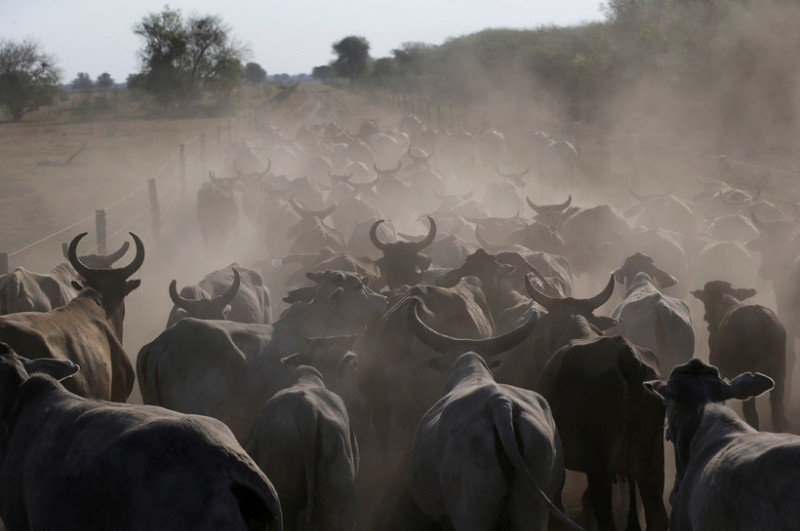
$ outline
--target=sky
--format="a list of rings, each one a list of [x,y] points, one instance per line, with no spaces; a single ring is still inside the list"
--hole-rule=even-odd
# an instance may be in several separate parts
[[[232,36],[249,49],[247,60],[258,62],[270,75],[281,73],[295,74],[310,73],[314,66],[326,64],[333,59],[332,44],[349,35],[364,36],[370,44],[370,55],[375,58],[391,55],[391,50],[406,42],[442,43],[448,38],[476,32],[488,28],[533,28],[543,25],[571,25],[604,19],[600,0],[352,0],[174,0],[167,2],[160,0],[0,0],[0,39],[20,40],[30,38],[40,43],[44,51],[56,56],[64,83],[74,79],[78,72],[87,72],[93,79],[105,71],[120,83],[139,69],[137,53],[143,41],[133,33],[133,26],[149,13],[161,11],[165,4],[187,15],[218,15],[231,30]]]

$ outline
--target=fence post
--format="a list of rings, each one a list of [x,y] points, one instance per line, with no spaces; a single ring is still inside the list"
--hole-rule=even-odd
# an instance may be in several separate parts
[[[106,214],[104,210],[96,210],[95,220],[96,224],[97,249],[98,254],[104,255],[107,254],[106,229]]]
[[[227,122],[227,141],[229,145],[232,143],[232,130],[231,122],[230,118]]]
[[[156,183],[155,179],[149,179],[148,183],[150,202],[150,210],[154,239],[157,243],[160,242],[160,234],[161,228],[160,215],[160,211],[157,193]]]
[[[205,133],[201,133],[200,138],[200,152],[201,160],[203,164],[203,167],[205,167],[206,153],[206,144]]]
[[[4,252],[0,252],[0,274],[7,274],[11,271],[9,269],[8,254]]]
[[[218,124],[217,129],[217,147],[218,151],[222,152],[222,143],[221,136],[222,126]]]
[[[184,189],[186,185],[186,167],[185,148],[185,144],[180,144],[179,149],[180,174],[181,183]]]

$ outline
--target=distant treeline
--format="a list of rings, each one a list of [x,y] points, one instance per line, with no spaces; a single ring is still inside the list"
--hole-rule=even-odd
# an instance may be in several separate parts
[[[347,74],[356,85],[416,96],[438,104],[477,105],[512,121],[523,105],[534,111],[625,133],[648,135],[702,149],[744,153],[785,152],[795,147],[798,130],[800,39],[800,2],[783,0],[610,0],[606,5],[607,21],[571,27],[543,27],[529,30],[491,29],[451,39],[438,46],[421,43],[404,43],[389,56],[370,60],[363,71]]]

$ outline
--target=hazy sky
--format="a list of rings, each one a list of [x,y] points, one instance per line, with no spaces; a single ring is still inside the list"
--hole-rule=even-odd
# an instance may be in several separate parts
[[[371,45],[370,54],[375,58],[386,56],[403,42],[412,41],[440,44],[448,37],[463,35],[491,27],[532,28],[545,24],[568,25],[602,19],[601,0],[368,0],[174,0],[167,3],[170,7],[180,9],[185,14],[218,14],[231,29],[233,36],[248,47],[251,60],[259,63],[270,73],[309,73],[314,66],[328,63],[333,57],[331,45],[345,36],[358,35],[365,37]],[[129,74],[138,70],[137,50],[141,47],[141,39],[133,34],[132,27],[148,13],[160,11],[167,2],[159,0],[122,1],[118,0],[0,0],[0,38],[18,40],[30,37],[40,42],[46,51],[56,56],[65,82],[75,79],[77,72],[87,72],[93,78],[106,71],[117,81],[124,81]]]

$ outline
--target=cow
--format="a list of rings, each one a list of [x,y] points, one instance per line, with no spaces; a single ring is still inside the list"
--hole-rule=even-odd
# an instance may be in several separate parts
[[[156,407],[112,403],[78,397],[58,382],[76,373],[80,367],[67,360],[23,358],[0,342],[0,429],[3,435],[0,451],[0,515],[7,529],[46,530],[56,529],[69,530],[105,529],[126,530],[155,529],[260,529],[281,530],[281,512],[275,489],[222,423],[206,417],[185,415]]]
[[[390,442],[401,448],[410,441],[413,430],[426,410],[436,401],[443,379],[440,375],[424,370],[424,360],[433,355],[411,332],[407,318],[407,307],[415,297],[422,301],[421,317],[430,325],[449,334],[477,339],[490,337],[494,330],[490,312],[479,280],[471,276],[462,279],[452,287],[417,285],[397,295],[390,308],[368,335],[360,362],[359,380],[377,437],[382,451],[391,452]]]
[[[48,274],[41,274],[30,271],[24,268],[18,268],[5,277],[0,284],[0,315],[22,312],[46,312],[65,305],[77,295],[77,291],[72,285],[72,281],[84,281],[68,262],[56,265]],[[89,267],[96,269],[107,269],[127,252],[130,242],[125,242],[116,252],[106,255],[93,254],[81,256],[81,261]]]
[[[239,178],[217,178],[210,172],[208,182],[204,182],[197,194],[197,214],[203,241],[208,251],[218,251],[225,248],[228,238],[234,235],[238,229],[238,217],[239,213],[238,206],[234,197],[234,188]]]
[[[563,225],[564,221],[578,210],[578,207],[570,207],[572,200],[571,193],[565,202],[560,204],[544,205],[537,205],[533,203],[529,197],[526,197],[527,204],[536,214],[534,218],[537,222],[559,228]]]
[[[140,285],[140,280],[128,280],[143,264],[145,253],[141,240],[131,232],[136,248],[136,255],[128,266],[118,269],[92,269],[83,264],[77,255],[77,246],[86,233],[74,237],[69,246],[68,253],[70,263],[79,275],[87,280],[84,287],[76,281],[73,285],[80,293],[65,306],[45,313],[26,312],[0,316],[0,340],[31,359],[50,358],[73,361],[82,367],[82,372],[65,384],[68,390],[85,397],[124,402],[132,392],[134,376],[133,368],[122,346],[123,335],[124,297]]]
[[[650,350],[636,346],[621,335],[601,336],[597,328],[606,328],[613,320],[595,317],[591,312],[608,300],[614,289],[613,274],[605,290],[592,299],[584,300],[550,298],[528,283],[528,290],[532,299],[549,311],[541,317],[533,338],[542,353],[552,352],[548,348],[560,346],[543,367],[538,383],[534,387],[549,403],[559,432],[564,443],[565,468],[586,473],[588,484],[588,498],[600,531],[611,531],[615,529],[612,511],[612,484],[618,478],[627,479],[629,488],[629,505],[627,529],[639,529],[636,498],[637,486],[644,507],[647,530],[667,530],[667,514],[662,500],[664,485],[664,458],[663,437],[664,407],[660,400],[646,392],[645,383],[659,377],[656,358]]]
[[[747,371],[759,371],[771,377],[775,384],[770,396],[773,431],[784,431],[786,426],[784,407],[784,385],[786,377],[786,331],[773,311],[761,305],[745,304],[740,302],[756,295],[755,289],[733,288],[729,282],[716,280],[706,283],[703,289],[690,292],[703,303],[705,310],[704,318],[708,324],[709,362],[717,368],[724,377],[731,377]],[[744,418],[756,429],[760,428],[754,397],[743,403]]]
[[[377,229],[386,220],[378,220],[373,223],[370,229],[370,238],[374,246],[383,253],[382,257],[377,259],[376,262],[382,271],[389,289],[393,290],[405,284],[412,285],[421,281],[423,274],[431,265],[432,259],[421,252],[432,244],[436,235],[437,229],[434,219],[428,216],[429,226],[429,233],[424,239],[418,242],[398,242],[386,243],[381,241],[377,235]]]
[[[653,381],[650,386],[665,401],[668,421],[667,437],[674,445],[676,468],[675,484],[670,494],[671,507],[670,529],[678,531],[737,531],[767,529],[781,531],[796,529],[800,514],[793,486],[800,482],[800,437],[794,435],[757,432],[723,404],[729,399],[749,400],[773,388],[774,382],[765,374],[748,372],[740,374],[728,382],[722,379],[717,368],[694,359],[675,368],[667,382]]]
[[[616,209],[607,205],[601,205],[590,208],[580,210],[565,220],[561,232],[567,248],[566,256],[574,272],[578,274],[587,273],[591,275],[596,272],[609,270],[618,263],[619,257],[614,256],[613,265],[605,263],[603,259],[608,252],[605,247],[619,248],[631,232],[630,226],[622,214]]]
[[[357,512],[355,490],[355,479],[358,469],[358,446],[351,427],[347,410],[342,399],[326,387],[322,374],[313,367],[301,365],[294,372],[291,385],[268,400],[261,411],[251,439],[247,446],[248,452],[274,484],[281,504],[284,530],[310,530],[319,529],[349,531],[353,530]]]
[[[659,368],[665,373],[675,366],[691,359],[694,352],[695,336],[688,305],[682,300],[664,295],[660,290],[676,283],[676,279],[657,267],[650,256],[639,253],[635,253],[626,259],[623,265],[613,273],[616,281],[624,285],[626,290],[624,299],[613,311],[611,317],[621,322],[607,331],[611,334],[621,334],[639,346],[648,348],[654,352],[659,361]]]
[[[561,441],[548,405],[543,397],[532,391],[496,383],[490,370],[491,358],[517,345],[531,333],[537,322],[535,315],[515,329],[497,337],[479,340],[456,339],[437,332],[423,323],[417,313],[422,301],[412,298],[408,311],[411,328],[420,340],[440,354],[426,363],[449,373],[441,397],[424,415],[415,432],[410,449],[410,487],[412,498],[419,508],[442,527],[458,529],[507,529],[514,530],[545,529],[549,511],[574,529],[581,529],[563,516],[561,493],[565,479]]]
[[[690,231],[694,229],[696,217],[692,208],[687,201],[673,194],[671,190],[665,193],[657,194],[638,194],[629,188],[628,191],[638,203],[624,212],[626,216],[631,217],[636,216],[637,224],[650,228],[656,228],[680,232]]]
[[[136,371],[144,402],[188,413],[204,414],[221,420],[230,427],[239,441],[246,444],[263,403],[278,391],[289,385],[293,370],[280,363],[280,359],[296,352],[306,352],[310,348],[307,338],[353,334],[362,334],[367,324],[380,318],[387,309],[386,298],[373,292],[354,275],[335,271],[310,273],[309,278],[317,283],[311,302],[298,302],[289,307],[280,318],[270,325],[184,319],[164,331],[152,342],[143,346],[137,357]],[[335,365],[331,377],[341,377]]]
[[[269,323],[272,319],[269,290],[263,283],[261,276],[254,270],[242,267],[237,264],[232,264],[228,267],[209,273],[198,284],[184,287],[179,294],[176,287],[176,281],[172,280],[169,286],[170,297],[174,304],[168,319],[167,327],[171,326],[180,319],[189,316],[201,319],[224,319],[245,323]]]

